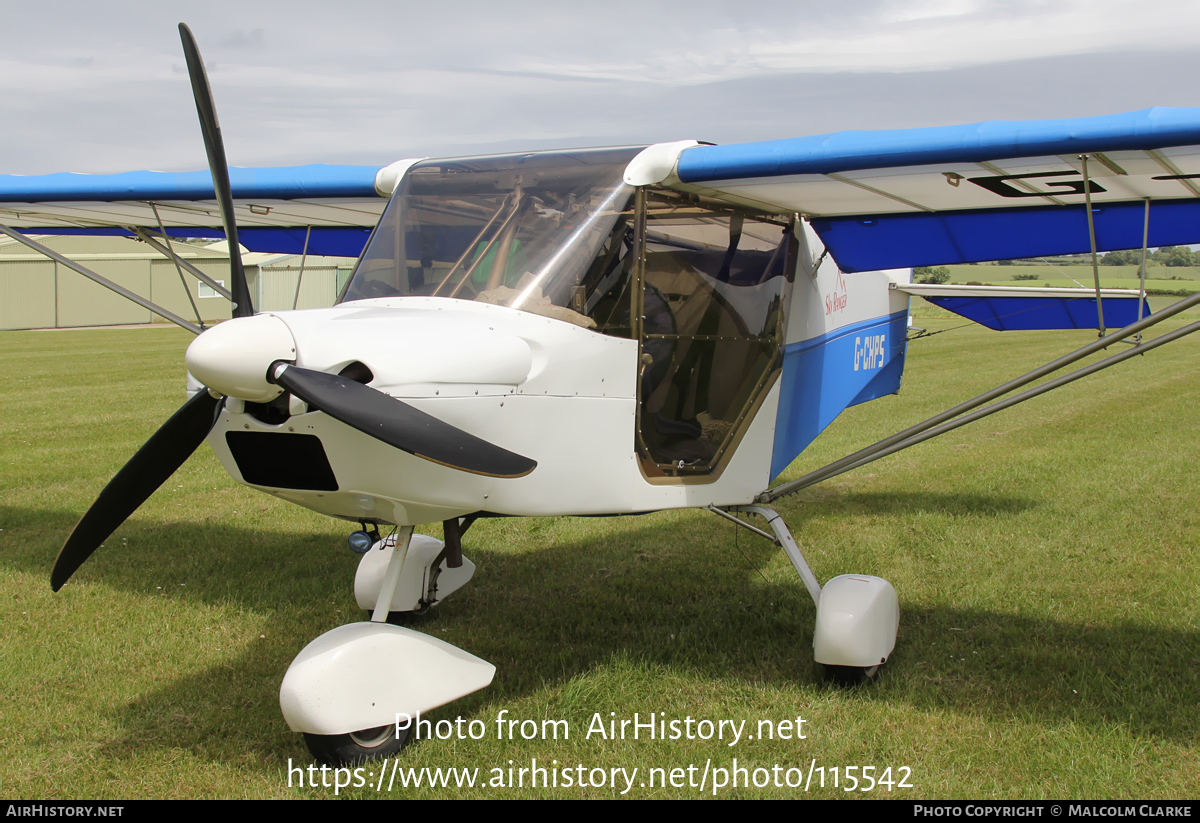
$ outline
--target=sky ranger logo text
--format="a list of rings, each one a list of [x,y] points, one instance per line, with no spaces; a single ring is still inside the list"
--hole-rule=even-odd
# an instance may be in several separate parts
[[[848,297],[848,291],[840,269],[837,273],[833,292],[825,295],[825,301],[826,317],[833,316],[837,313],[846,309]]]

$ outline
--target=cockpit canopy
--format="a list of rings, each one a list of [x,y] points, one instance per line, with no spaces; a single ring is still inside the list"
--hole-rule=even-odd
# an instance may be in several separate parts
[[[625,257],[633,189],[622,181],[623,172],[639,148],[610,148],[423,161],[409,170],[382,217],[343,296],[342,301],[391,296],[424,295],[483,301],[550,316],[589,328],[598,328],[594,313],[603,296],[596,291],[606,261],[610,268]],[[601,253],[607,242],[611,253]]]
[[[623,173],[638,148],[618,148],[425,161],[410,168],[380,221],[343,296],[343,301],[395,296],[434,296],[487,302],[558,319],[607,335],[637,340],[638,396],[636,443],[643,473],[653,482],[718,475],[779,372],[785,317],[783,302],[797,261],[793,219],[665,189],[636,189],[623,183]]]

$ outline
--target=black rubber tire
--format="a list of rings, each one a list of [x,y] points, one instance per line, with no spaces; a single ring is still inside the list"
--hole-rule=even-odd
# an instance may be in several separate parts
[[[304,733],[305,742],[314,759],[326,765],[337,767],[361,765],[370,761],[389,757],[399,752],[409,740],[411,728],[402,730],[397,736],[394,724],[341,735],[321,735]]]
[[[421,611],[395,611],[389,612],[386,622],[391,625],[406,627],[421,622],[424,617],[430,613],[428,609]],[[370,623],[373,617],[373,612],[369,610],[365,612],[366,616],[365,621]]]
[[[882,664],[866,668],[846,666],[823,665],[826,680],[839,686],[846,687],[853,687],[860,686],[873,680],[877,677],[882,668]]]

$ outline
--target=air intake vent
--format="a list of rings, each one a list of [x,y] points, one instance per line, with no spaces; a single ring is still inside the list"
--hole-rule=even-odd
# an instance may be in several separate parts
[[[369,384],[374,378],[372,371],[364,364],[358,361],[354,361],[343,368],[339,373],[339,375],[363,384]]]
[[[313,435],[236,431],[226,432],[226,441],[245,482],[255,485],[288,489],[323,491],[338,491],[338,484],[319,438]]]

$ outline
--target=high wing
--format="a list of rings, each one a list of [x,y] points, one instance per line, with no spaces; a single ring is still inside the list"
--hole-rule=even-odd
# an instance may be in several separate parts
[[[171,236],[225,238],[209,171],[182,173],[140,171],[109,175],[63,173],[40,176],[0,175],[0,223],[27,234],[132,235],[135,227],[157,232],[160,222]],[[390,166],[343,166],[319,164],[277,168],[230,168],[230,177],[241,244],[252,251],[300,254],[306,249],[310,254],[357,257],[382,212],[398,178],[412,161],[401,161]]]
[[[1131,113],[1067,120],[996,122],[921,129],[853,132],[733,145],[663,144],[665,163],[636,180],[770,211],[799,213],[809,223],[841,270],[846,273],[1120,249],[1200,243],[1200,108],[1156,108]],[[161,223],[169,235],[218,238],[224,235],[208,171],[177,174],[144,171],[113,175],[54,174],[37,177],[0,176],[0,224],[28,234],[131,234],[134,228],[155,230]],[[416,161],[404,160],[385,167],[313,165],[283,168],[233,168],[231,179],[242,243],[252,251],[358,256],[403,171]],[[1061,312],[1036,310],[1025,319],[1056,317],[1050,327],[1072,328],[1094,313],[1095,299],[1056,294]],[[1139,300],[1113,294],[1103,325],[1120,326],[1139,313]],[[998,295],[991,295],[971,319],[999,314],[1002,329],[1011,306],[993,312]],[[947,309],[964,301],[941,299]]]
[[[647,182],[778,212],[797,212],[809,221],[843,271],[851,272],[1076,253],[1091,250],[1084,202],[1090,186],[1097,251],[1142,247],[1148,217],[1147,246],[1200,243],[1200,108],[1155,108],[1137,112],[1069,120],[1003,121],[923,129],[860,131],[722,146],[679,144],[663,174]],[[311,226],[310,253],[356,256],[410,160],[384,167],[312,165],[282,168],[232,168],[231,179],[244,245],[253,251],[301,252],[307,227]],[[126,233],[129,226],[157,228],[153,202],[170,235],[223,237],[208,171],[177,174],[144,171],[115,175],[56,174],[34,177],[0,176],[0,224],[41,233]]]
[[[1200,243],[1200,108],[1155,108],[1131,113],[1066,120],[1003,122],[908,130],[843,132],[828,135],[725,146],[695,146],[681,151],[666,186],[775,211],[794,211],[807,218],[843,271],[850,272],[1078,253],[1091,250],[1085,201],[1090,183],[1097,251],[1142,247],[1148,220],[1147,246]]]

